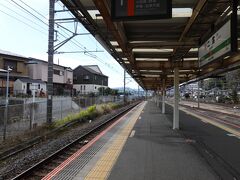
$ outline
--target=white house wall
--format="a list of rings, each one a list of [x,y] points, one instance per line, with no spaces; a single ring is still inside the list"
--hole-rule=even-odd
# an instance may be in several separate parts
[[[64,75],[65,77],[65,82],[68,82],[69,79],[72,85],[73,83],[73,71],[66,70]]]
[[[33,64],[28,66],[29,68],[29,74],[30,78],[34,79],[38,79],[43,81],[46,82],[47,82],[48,78],[48,64],[46,62],[38,61],[37,60],[38,64]],[[54,69],[59,70],[64,72],[64,75],[58,75],[54,74],[53,77],[53,83],[66,84],[68,81],[69,78],[72,85],[73,79],[73,74],[72,70],[68,70],[62,66],[54,65]]]
[[[75,84],[74,83],[73,88],[76,89],[76,92],[82,94],[94,93],[98,93],[98,91],[99,93],[98,88],[102,87],[107,88],[107,86],[104,86],[92,84]],[[84,88],[85,85],[85,90]],[[81,87],[82,85],[82,89]]]

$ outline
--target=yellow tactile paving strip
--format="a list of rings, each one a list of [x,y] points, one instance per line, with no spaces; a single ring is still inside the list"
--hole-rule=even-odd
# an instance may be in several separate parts
[[[96,164],[90,171],[85,178],[85,180],[102,180],[107,179],[110,174],[111,170],[120,154],[124,145],[126,142],[130,133],[139,117],[143,109],[146,104],[146,102],[145,101],[129,119],[129,123],[126,124],[122,129],[118,135],[116,136],[107,150],[103,155],[97,162]]]

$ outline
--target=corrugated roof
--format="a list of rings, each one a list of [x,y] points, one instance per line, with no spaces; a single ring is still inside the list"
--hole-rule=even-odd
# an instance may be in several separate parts
[[[86,65],[83,67],[87,67],[99,73],[103,74],[98,65]]]
[[[14,53],[13,53],[9,51],[7,51],[0,49],[0,54],[10,56],[18,57],[28,59],[27,57]]]

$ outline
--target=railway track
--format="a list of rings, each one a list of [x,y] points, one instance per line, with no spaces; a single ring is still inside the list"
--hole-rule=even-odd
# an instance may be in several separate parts
[[[123,111],[112,117],[106,121],[100,124],[94,128],[90,130],[80,137],[68,144],[64,147],[55,152],[39,162],[38,162],[34,165],[25,171],[13,178],[13,180],[26,179],[35,179],[33,180],[41,179],[54,169],[73,154],[80,149],[95,137],[101,132],[108,127],[127,112],[137,105],[139,103],[135,103],[135,104],[131,106]]]

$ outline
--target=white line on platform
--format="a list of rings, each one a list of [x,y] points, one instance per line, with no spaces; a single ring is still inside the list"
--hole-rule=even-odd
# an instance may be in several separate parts
[[[129,137],[133,137],[135,134],[135,130],[132,130],[132,131]]]
[[[239,138],[237,139],[240,139],[240,137],[234,134],[227,134],[227,136]]]
[[[201,120],[202,122],[208,124],[208,122],[203,120]]]

